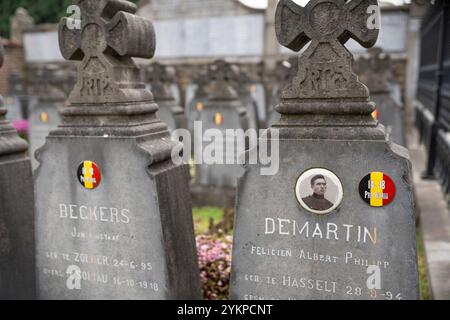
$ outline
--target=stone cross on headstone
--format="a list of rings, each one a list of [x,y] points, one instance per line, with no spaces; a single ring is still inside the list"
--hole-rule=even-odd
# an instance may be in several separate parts
[[[170,132],[178,128],[186,128],[186,121],[183,110],[177,103],[174,94],[172,90],[172,86],[175,82],[175,71],[173,68],[157,63],[153,63],[147,70],[147,78],[151,84],[151,88],[155,101],[159,107],[159,115],[162,121],[168,125]]]
[[[27,143],[21,139],[9,121],[5,119],[6,111],[3,107],[3,99],[0,95],[0,299],[34,299],[36,292],[35,266],[34,217],[34,199],[33,182],[30,159],[26,156],[27,148]],[[3,64],[3,48],[0,42],[0,68]]]
[[[276,18],[279,22],[276,26],[276,31],[280,44],[296,51],[301,50],[307,43],[312,42],[302,55],[305,62],[314,62],[313,66],[306,64],[300,64],[297,79],[302,86],[291,87],[284,92],[284,98],[325,98],[340,97],[344,98],[367,97],[367,88],[358,81],[356,76],[352,71],[352,57],[350,53],[342,44],[352,38],[365,47],[373,46],[377,39],[379,30],[375,28],[369,28],[370,17],[367,12],[371,6],[377,6],[377,0],[357,0],[349,1],[311,0],[305,8],[297,5],[291,0],[280,1],[276,14]]]
[[[186,165],[171,160],[172,149],[182,147],[179,143],[171,140],[167,127],[157,116],[158,106],[140,78],[140,72],[131,57],[152,58],[155,47],[155,35],[150,21],[135,15],[137,7],[128,1],[86,0],[73,2],[81,7],[81,30],[71,30],[67,18],[60,22],[60,40],[61,50],[66,58],[80,60],[77,83],[68,100],[68,105],[61,110],[62,121],[58,128],[50,132],[45,145],[35,153],[40,164],[36,171],[37,254],[38,295],[43,299],[195,299],[200,297],[199,276],[189,192],[189,173]]]
[[[390,55],[383,53],[382,49],[378,47],[368,49],[369,54],[369,58],[361,57],[358,62],[359,78],[370,88],[371,99],[376,103],[376,111],[374,115],[386,128],[392,141],[401,145],[405,145],[404,126],[404,111],[401,102],[401,97],[397,97],[395,93],[402,92],[395,80],[392,71],[393,66]]]
[[[247,164],[245,173],[239,181],[235,223],[230,294],[232,299],[419,299],[417,270],[415,213],[408,151],[386,139],[384,128],[371,115],[376,106],[369,99],[369,91],[358,79],[352,69],[353,57],[342,45],[351,37],[366,47],[375,44],[379,30],[369,29],[367,25],[377,1],[369,0],[334,1],[328,0],[311,0],[304,9],[289,0],[280,0],[276,15],[276,31],[280,43],[298,51],[311,39],[311,44],[299,58],[299,69],[297,75],[283,91],[281,103],[276,107],[282,118],[267,131],[267,136],[260,138],[260,147],[269,143],[268,149],[279,147],[279,170],[273,175],[261,175],[262,165]],[[248,151],[256,153],[256,147]]]

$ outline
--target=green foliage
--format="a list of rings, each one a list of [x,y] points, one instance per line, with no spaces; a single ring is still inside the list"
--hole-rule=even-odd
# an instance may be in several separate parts
[[[29,15],[33,17],[36,24],[47,23],[57,23],[61,17],[67,15],[66,11],[68,6],[72,3],[72,0],[0,0],[0,36],[4,38],[10,38],[10,18],[15,12],[18,7],[22,7],[28,10]],[[138,0],[132,0],[130,1],[136,3]]]
[[[211,207],[204,207],[200,208],[193,208],[193,215],[195,230],[196,234],[207,234],[209,230],[210,219],[212,219],[214,224],[219,223],[223,218],[224,214],[223,209],[219,208]]]

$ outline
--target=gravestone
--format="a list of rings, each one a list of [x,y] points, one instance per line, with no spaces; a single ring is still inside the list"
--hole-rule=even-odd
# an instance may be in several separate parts
[[[14,15],[10,19],[10,28],[11,32],[10,39],[16,43],[21,44],[23,43],[23,33],[27,30],[31,30],[34,26],[34,22],[33,18],[29,15],[27,10],[22,7],[16,9]]]
[[[362,82],[366,84],[370,91],[370,96],[376,105],[376,111],[375,115],[380,122],[385,126],[393,141],[401,145],[405,146],[404,127],[404,112],[401,100],[398,96],[399,86],[395,82],[392,72],[392,65],[390,55],[384,54],[381,48],[375,47],[368,50],[370,58],[360,57],[359,66],[360,71],[359,76]]]
[[[16,73],[11,73],[8,78],[8,94],[5,96],[4,101],[5,102],[4,107],[7,111],[6,118],[11,121],[13,125],[16,129],[22,133],[27,133],[28,129],[27,118],[28,120],[28,98],[24,88],[23,78],[20,74]]]
[[[278,62],[275,70],[276,82],[273,87],[271,95],[270,100],[268,115],[268,123],[267,121],[268,127],[280,120],[280,114],[274,109],[281,101],[281,97],[280,99],[282,88],[289,84],[289,82],[292,78],[293,70],[293,66],[289,61],[285,60]]]
[[[252,85],[252,81],[248,75],[242,70],[238,69],[234,85],[238,94],[239,98],[246,109],[249,124],[249,128],[256,130],[259,130],[259,116],[258,107],[257,103],[253,97],[252,91],[256,91],[256,85]],[[240,68],[237,65],[236,68]]]
[[[32,165],[33,169],[37,169],[38,163],[34,156],[36,150],[44,145],[47,135],[60,124],[60,118],[58,110],[63,107],[68,96],[75,83],[76,75],[72,70],[61,67],[57,65],[44,65],[35,70],[29,92],[33,97],[33,102],[30,107],[29,128],[30,153],[32,161]]]
[[[186,114],[188,125],[188,129],[193,135],[194,125],[194,121],[200,121],[200,116],[203,109],[208,96],[207,92],[208,84],[209,86],[209,81],[207,73],[199,72],[194,79],[195,88],[194,95],[192,99],[189,103],[186,108]]]
[[[84,0],[72,2],[81,8],[81,29],[69,28],[73,21],[65,18],[59,24],[60,49],[67,60],[81,60],[78,66],[77,82],[68,99],[68,106],[60,110],[61,125],[50,133],[44,146],[35,153],[40,164],[36,172],[37,252],[38,293],[40,299],[194,299],[200,297],[198,270],[188,185],[189,175],[186,165],[176,165],[171,160],[171,150],[180,144],[171,140],[167,127],[157,116],[158,106],[154,103],[152,94],[140,79],[140,72],[131,57],[152,58],[155,47],[155,34],[150,20],[135,16],[136,6],[130,2],[114,0]]]
[[[147,79],[151,85],[151,90],[153,94],[155,102],[159,105],[159,116],[164,123],[166,123],[171,132],[176,129],[186,127],[186,120],[183,109],[178,104],[174,95],[172,88],[175,82],[175,74],[174,69],[159,63],[153,63],[147,70]]]
[[[0,95],[0,299],[34,299],[36,294],[35,263],[34,254],[35,250],[34,229],[34,197],[32,173],[30,161],[26,154],[28,146],[26,142],[19,137],[9,121],[5,119],[6,111],[3,107],[3,100]],[[3,48],[0,43],[0,68],[3,64]]]
[[[227,146],[234,146],[235,151],[240,147],[234,138],[234,130],[239,129],[246,131],[249,126],[246,110],[233,87],[233,82],[238,74],[235,67],[223,60],[218,60],[209,66],[208,75],[210,83],[208,90],[208,96],[203,108],[200,112],[199,120],[196,124],[201,127],[195,129],[201,134],[194,134],[195,181],[191,187],[191,192],[194,204],[198,206],[205,206],[210,205],[228,207],[234,207],[235,190],[238,178],[244,171],[238,163],[238,153],[234,152],[227,152]],[[213,145],[215,147],[213,152],[208,152]],[[207,136],[209,139],[203,138]]]
[[[369,91],[352,70],[353,57],[344,45],[351,37],[365,47],[374,46],[379,29],[369,27],[371,5],[377,5],[377,0],[347,1],[312,0],[303,8],[288,0],[280,0],[276,13],[276,32],[279,43],[299,52],[309,41],[309,46],[299,58],[299,69],[297,75],[283,91],[277,110],[282,118],[266,132],[271,148],[279,144],[279,170],[274,176],[260,175],[261,165],[248,165],[239,183],[236,210],[230,295],[232,299],[419,299],[413,195],[408,151],[386,139],[384,129],[371,115],[376,106],[369,100]]]
[[[251,91],[251,95],[256,104],[258,116],[259,123],[259,127],[263,126],[260,124],[262,124],[266,123],[267,117],[266,104],[266,90],[264,84],[260,82],[255,82],[250,87]]]

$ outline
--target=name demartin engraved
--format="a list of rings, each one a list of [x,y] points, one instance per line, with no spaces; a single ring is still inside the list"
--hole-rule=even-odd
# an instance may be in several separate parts
[[[328,223],[324,226],[321,227],[319,223],[311,223],[307,221],[300,225],[296,220],[276,218],[264,218],[264,234],[268,235],[272,234],[290,236],[303,236],[307,238],[316,238],[330,240],[344,240],[347,242],[354,241],[362,243],[370,242],[377,245],[377,228],[357,225]]]

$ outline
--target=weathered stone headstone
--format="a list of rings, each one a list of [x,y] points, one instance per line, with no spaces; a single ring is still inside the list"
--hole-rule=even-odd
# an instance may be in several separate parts
[[[178,104],[173,93],[172,86],[174,84],[175,80],[174,70],[167,66],[165,66],[159,63],[153,63],[147,70],[147,79],[151,85],[151,90],[153,94],[155,102],[158,104],[159,108],[158,114],[163,122],[166,123],[170,131],[172,131],[178,128],[186,128],[186,120],[183,109]]]
[[[25,90],[23,82],[23,78],[20,74],[16,73],[11,73],[8,78],[8,93],[4,98],[5,102],[3,107],[7,110],[6,118],[12,122],[16,129],[21,131],[26,132],[28,128],[27,124],[28,114],[28,105],[29,101]]]
[[[36,152],[40,165],[36,171],[37,255],[38,294],[40,299],[194,299],[200,297],[198,270],[188,185],[189,175],[186,165],[176,165],[171,160],[171,150],[178,142],[171,141],[167,127],[157,116],[158,108],[151,93],[140,79],[140,72],[131,57],[152,58],[155,47],[155,36],[151,21],[134,15],[137,7],[130,2],[114,0],[85,0],[73,2],[81,7],[81,29],[70,29],[67,18],[61,20],[59,34],[61,52],[67,60],[80,60],[76,85],[69,97],[67,106],[60,111],[62,124],[48,135],[45,146]]]
[[[261,176],[259,165],[247,165],[245,174],[239,182],[234,235],[231,286],[231,299],[418,299],[418,283],[413,196],[407,150],[387,140],[383,128],[371,115],[376,106],[369,101],[369,90],[358,79],[352,69],[353,58],[343,45],[352,37],[364,47],[374,46],[379,31],[367,25],[377,0],[347,1],[312,0],[303,8],[288,0],[280,0],[276,15],[276,33],[281,44],[299,52],[310,40],[310,45],[299,58],[299,70],[292,83],[283,90],[281,103],[276,108],[281,114],[281,120],[266,132],[269,140],[278,129],[279,139],[270,140],[269,144],[279,143],[280,169],[274,176]]]
[[[26,154],[27,150],[27,143],[19,137],[9,121],[5,119],[6,111],[3,107],[3,100],[0,95],[0,299],[34,299],[36,294],[35,261],[34,254],[35,250],[34,229],[34,201],[32,171],[30,161]],[[0,43],[0,68],[3,63],[3,48]]]
[[[207,88],[209,84],[209,81],[207,73],[199,72],[194,79],[195,88],[194,95],[192,99],[187,106],[185,111],[187,119],[188,126],[188,130],[193,134],[194,126],[194,121],[200,121],[200,116],[203,109],[208,96],[207,92]]]
[[[249,76],[243,70],[239,70],[237,74],[237,78],[235,80],[235,87],[240,100],[246,109],[249,123],[249,128],[256,130],[259,130],[259,123],[258,106],[252,95],[252,89],[256,91],[256,86],[252,86],[252,82]]]
[[[362,57],[359,62],[359,66],[360,72],[359,76],[362,82],[366,84],[370,91],[370,96],[376,105],[376,111],[375,115],[380,122],[385,125],[393,141],[401,145],[405,145],[404,128],[404,112],[403,107],[400,103],[399,99],[396,95],[398,86],[394,81],[394,77],[392,73],[392,63],[389,55],[383,53],[381,48],[376,47],[369,49],[369,58]]]
[[[267,123],[269,127],[280,120],[280,114],[274,109],[281,101],[281,92],[284,87],[292,80],[293,68],[292,64],[288,61],[279,61],[275,70],[276,75],[276,82],[272,89],[269,106],[268,115],[268,119]]]
[[[210,86],[208,90],[208,97],[200,113],[199,121],[201,128],[197,128],[198,134],[194,134],[194,159],[196,164],[195,175],[195,182],[191,187],[194,205],[211,205],[233,207],[236,186],[238,177],[243,173],[242,167],[237,164],[238,155],[236,151],[238,146],[234,135],[226,131],[240,129],[247,130],[249,126],[246,110],[233,87],[233,82],[237,75],[237,70],[230,64],[223,60],[218,60],[209,66],[208,75]],[[233,145],[235,152],[227,152],[227,145]],[[202,133],[204,137],[209,129],[209,139],[202,139]],[[211,146],[215,147],[213,152],[208,152]]]
[[[34,156],[36,150],[44,145],[47,135],[60,124],[60,118],[58,110],[64,106],[66,100],[76,81],[76,76],[72,70],[68,70],[56,65],[44,65],[36,70],[32,78],[32,82],[30,88],[30,93],[33,97],[33,102],[30,107],[29,128],[30,153],[32,160],[33,169],[37,169],[38,163]]]
[[[251,93],[252,97],[255,102],[257,109],[258,114],[259,126],[260,128],[265,125],[265,124],[267,120],[267,114],[266,107],[267,109],[266,95],[266,91],[265,84],[256,80],[251,86]],[[261,76],[258,77],[261,78]]]

